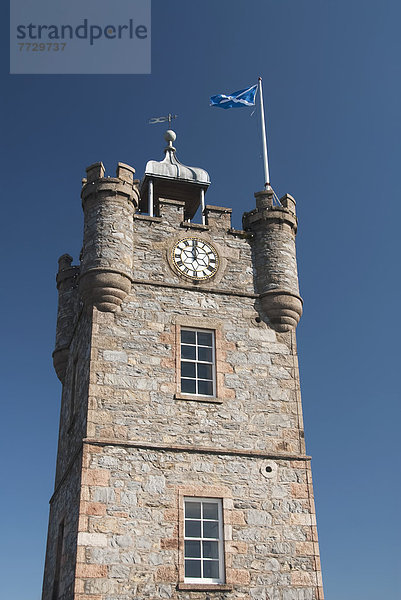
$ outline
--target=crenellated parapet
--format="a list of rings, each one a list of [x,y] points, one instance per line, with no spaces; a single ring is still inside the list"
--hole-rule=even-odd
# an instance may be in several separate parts
[[[73,328],[79,302],[78,293],[78,286],[79,266],[72,266],[72,256],[65,254],[58,259],[59,267],[56,279],[58,292],[58,301],[57,324],[55,349],[53,353],[53,364],[57,375],[60,381],[64,383],[65,376],[67,365],[70,345],[73,332]]]
[[[84,238],[79,285],[79,289],[85,304],[89,306],[96,306],[99,310],[115,312],[131,289],[132,276],[133,238],[133,215],[138,205],[139,195],[139,180],[134,179],[135,168],[118,162],[116,178],[106,177],[103,163],[96,163],[87,168],[87,179],[83,180],[83,186],[81,195],[84,214]]]
[[[297,228],[297,221],[294,198],[288,194],[282,197],[279,206],[273,205],[273,189],[255,193],[256,209],[244,214],[243,221],[244,229],[252,231],[253,235],[253,247],[256,277],[256,287],[261,299],[261,305],[272,326],[278,331],[284,332],[296,327],[302,314],[302,299],[299,294],[295,239]]]

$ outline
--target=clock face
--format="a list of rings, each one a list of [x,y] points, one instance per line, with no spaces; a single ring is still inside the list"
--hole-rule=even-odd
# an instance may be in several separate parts
[[[219,260],[217,252],[213,246],[208,242],[198,238],[192,237],[180,240],[172,249],[172,262],[177,271],[182,275],[192,280],[205,280],[213,277],[216,273],[218,268]]]

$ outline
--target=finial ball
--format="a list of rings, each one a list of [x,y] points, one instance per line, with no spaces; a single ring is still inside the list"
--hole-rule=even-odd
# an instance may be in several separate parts
[[[164,138],[166,142],[174,142],[176,138],[177,137],[175,132],[174,131],[169,129],[169,130],[166,131],[164,135]]]

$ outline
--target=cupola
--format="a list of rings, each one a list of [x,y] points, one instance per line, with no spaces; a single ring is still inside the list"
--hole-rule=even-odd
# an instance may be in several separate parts
[[[156,213],[159,198],[164,198],[185,201],[185,220],[191,220],[201,204],[202,210],[202,217],[204,212],[204,195],[210,184],[209,174],[202,168],[183,165],[176,156],[176,148],[172,145],[176,138],[176,133],[171,130],[167,130],[164,137],[167,143],[165,150],[165,158],[161,161],[152,160],[147,162],[143,179],[141,185],[139,208],[141,212],[147,212],[152,216]]]

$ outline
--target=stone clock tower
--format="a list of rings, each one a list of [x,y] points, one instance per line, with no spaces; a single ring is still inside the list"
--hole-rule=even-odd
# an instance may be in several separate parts
[[[119,162],[116,177],[106,177],[102,163],[91,165],[83,182],[84,240],[79,266],[73,266],[70,255],[60,257],[57,278],[59,301],[54,366],[63,386],[55,491],[51,499],[43,600],[214,600],[323,600],[323,596],[309,456],[305,452],[295,330],[303,309],[298,287],[295,245],[297,222],[294,199],[288,194],[275,206],[271,189],[256,193],[256,208],[243,216],[243,231],[231,228],[231,208],[206,205],[204,200],[210,181],[206,170],[181,165],[176,156],[174,131],[166,132],[165,160],[148,162],[142,181],[135,179],[133,168]],[[192,222],[198,208],[202,214],[202,223]]]

